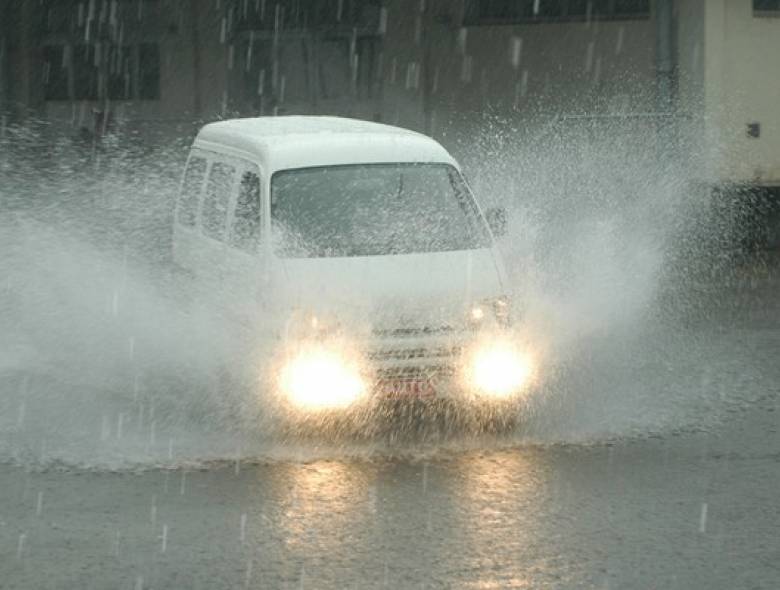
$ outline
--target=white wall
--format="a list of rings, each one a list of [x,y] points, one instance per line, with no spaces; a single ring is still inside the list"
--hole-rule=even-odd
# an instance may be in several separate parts
[[[773,185],[780,185],[780,69],[777,64],[780,53],[780,18],[753,17],[751,0],[707,0],[704,38],[705,56],[704,68],[706,141],[709,167],[714,177],[721,181]],[[761,137],[753,139],[747,136],[747,123],[758,122],[761,126]]]

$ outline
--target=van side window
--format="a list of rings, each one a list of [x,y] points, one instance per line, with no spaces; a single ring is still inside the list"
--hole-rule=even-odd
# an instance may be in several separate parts
[[[180,205],[178,215],[179,223],[191,227],[195,225],[197,216],[197,209],[200,198],[200,194],[207,167],[207,163],[204,158],[193,156],[189,161],[184,176],[180,198]]]
[[[214,162],[211,167],[206,186],[206,195],[203,203],[202,220],[204,234],[215,239],[224,240],[225,234],[228,204],[235,174],[235,168],[228,164],[220,162]]]
[[[249,252],[256,252],[259,241],[261,224],[261,212],[260,179],[256,172],[248,171],[242,175],[234,216],[233,229],[230,241],[232,245]]]

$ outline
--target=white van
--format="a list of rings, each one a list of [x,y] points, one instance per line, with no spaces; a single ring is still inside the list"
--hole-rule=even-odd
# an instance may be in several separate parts
[[[452,398],[474,402],[514,399],[523,392],[531,373],[529,361],[512,340],[505,273],[488,224],[454,160],[438,142],[416,132],[376,123],[332,117],[289,116],[229,120],[205,125],[195,139],[188,158],[174,217],[173,259],[205,284],[223,288],[235,310],[263,309],[255,329],[270,363],[266,368],[277,401],[297,413],[335,412],[389,398],[418,399]]]

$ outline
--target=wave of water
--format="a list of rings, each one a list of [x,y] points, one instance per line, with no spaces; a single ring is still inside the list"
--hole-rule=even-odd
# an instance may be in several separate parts
[[[172,181],[147,167],[123,162],[93,178],[61,165],[56,179],[26,177],[4,189],[5,214],[0,225],[0,459],[32,467],[58,466],[105,469],[206,466],[214,461],[305,460],[321,457],[406,455],[417,457],[461,449],[532,444],[592,443],[616,438],[713,427],[731,408],[748,405],[774,378],[772,356],[748,333],[687,325],[681,301],[690,301],[690,289],[672,267],[685,244],[680,229],[702,228],[685,174],[659,181],[657,164],[638,157],[629,168],[616,166],[614,146],[600,146],[590,138],[588,159],[574,167],[571,152],[502,144],[492,157],[474,166],[477,189],[510,208],[510,233],[503,240],[526,338],[536,343],[543,362],[538,390],[515,430],[497,437],[450,436],[425,443],[416,439],[313,442],[281,435],[271,420],[259,413],[248,422],[235,414],[244,406],[215,382],[216,369],[226,366],[242,370],[242,347],[237,333],[207,301],[192,300],[164,263]],[[691,265],[703,258],[700,248],[683,253]],[[175,177],[181,162],[178,154],[166,160]],[[555,171],[562,171],[563,179],[552,180]]]

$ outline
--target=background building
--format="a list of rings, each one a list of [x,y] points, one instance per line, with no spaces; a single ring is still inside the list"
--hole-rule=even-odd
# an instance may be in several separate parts
[[[780,81],[771,57],[780,53],[780,0],[3,0],[0,18],[0,99],[4,123],[44,120],[53,133],[97,138],[115,130],[147,142],[192,134],[199,123],[223,117],[268,114],[325,113],[380,120],[426,131],[468,160],[467,147],[489,122],[507,142],[570,141],[589,137],[669,158],[690,168],[692,176],[710,185],[759,188],[772,199],[780,185]]]

